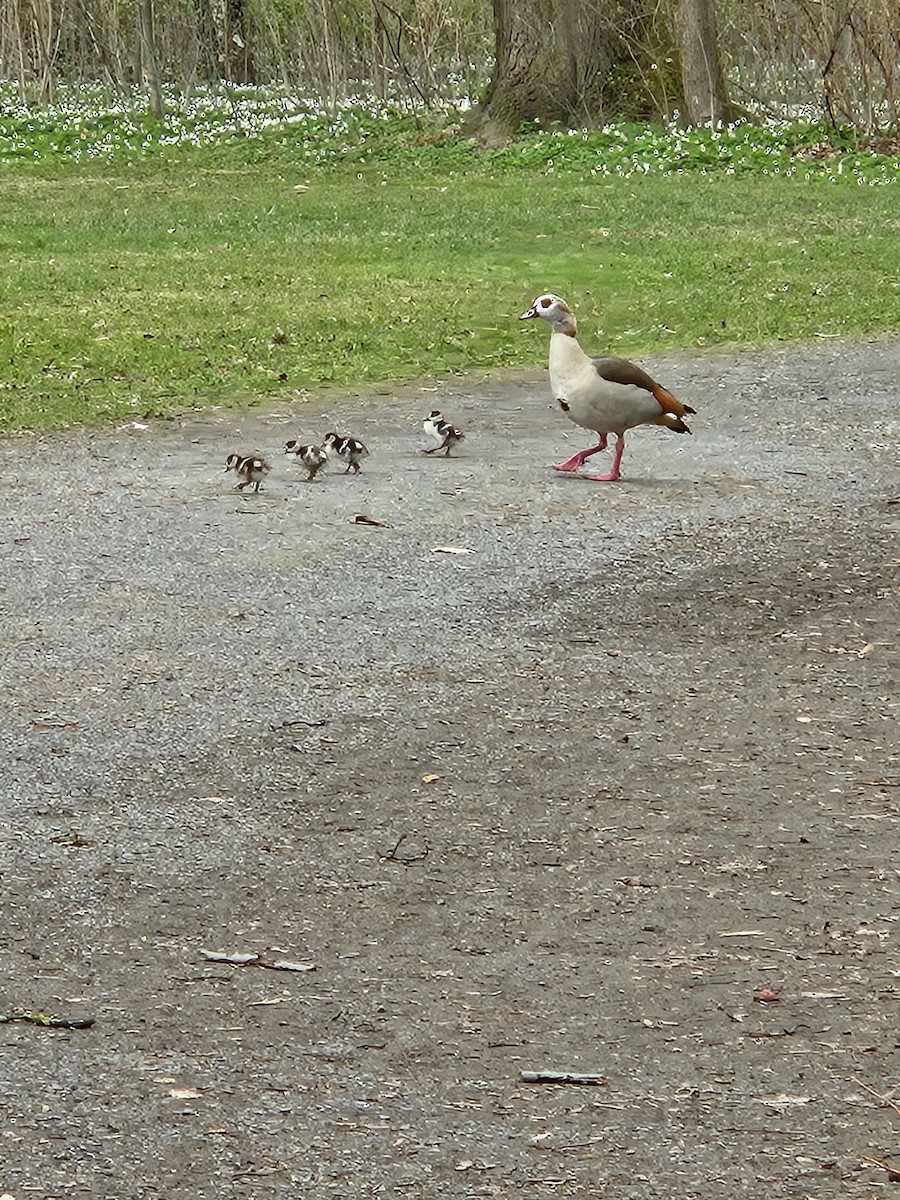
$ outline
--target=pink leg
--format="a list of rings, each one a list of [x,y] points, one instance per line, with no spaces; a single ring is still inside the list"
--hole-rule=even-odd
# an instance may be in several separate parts
[[[620,477],[620,465],[625,446],[625,440],[624,433],[617,438],[614,458],[612,466],[608,474],[604,475],[589,475],[585,477],[596,481],[609,482],[617,481]]]
[[[598,444],[584,451],[580,451],[562,463],[553,467],[553,469],[559,472],[570,472],[578,470],[589,457],[606,449],[607,445],[607,434],[601,432]]]

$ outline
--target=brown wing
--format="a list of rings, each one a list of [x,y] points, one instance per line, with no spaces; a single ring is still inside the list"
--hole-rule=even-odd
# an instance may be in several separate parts
[[[644,370],[629,360],[617,357],[599,357],[592,360],[596,371],[603,378],[611,382],[643,388],[652,394],[664,412],[669,413],[678,418],[695,411],[690,407],[681,403],[666,389],[659,384]]]

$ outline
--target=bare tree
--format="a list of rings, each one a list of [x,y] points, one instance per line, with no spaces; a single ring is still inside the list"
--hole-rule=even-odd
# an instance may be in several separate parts
[[[129,44],[135,31],[119,21],[114,0],[77,0],[70,5],[66,33],[66,59],[70,77],[80,81],[86,79],[105,83],[124,94],[133,80],[129,65]]]
[[[59,48],[62,19],[62,13],[55,10],[51,0],[32,0],[30,5],[33,21],[36,73],[38,81],[38,94],[40,103],[49,103],[53,101],[55,86],[55,62]]]
[[[198,72],[203,80],[216,80],[220,72],[219,63],[219,39],[211,0],[195,0],[196,7],[198,58]]]
[[[138,36],[141,76],[147,91],[151,114],[160,120],[164,114],[160,72],[157,55],[154,23],[153,0],[138,0],[137,8],[138,24]]]
[[[229,78],[235,82],[245,84],[255,82],[255,71],[252,51],[249,42],[249,31],[246,17],[244,0],[225,0],[225,50],[226,72]]]
[[[721,62],[713,0],[677,0],[674,15],[674,24],[680,59],[683,100],[685,115],[689,124],[714,126],[734,119],[736,112],[729,98]]]
[[[721,50],[727,59],[731,94],[756,111],[782,117],[786,115],[825,116],[835,124],[849,123],[861,130],[894,129],[900,121],[900,8],[897,0],[753,0],[725,5],[719,0]]]

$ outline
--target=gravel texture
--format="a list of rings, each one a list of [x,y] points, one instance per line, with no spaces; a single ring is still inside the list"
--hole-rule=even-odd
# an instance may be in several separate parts
[[[89,1029],[47,1029],[22,1020],[0,1025],[0,1193],[55,1198],[382,1197],[827,1198],[894,1194],[886,1163],[900,1171],[898,638],[900,342],[829,343],[783,351],[641,360],[697,411],[692,438],[643,429],[631,434],[619,485],[555,475],[546,467],[587,442],[550,406],[545,378],[455,379],[425,387],[6,444],[1,602],[5,634],[0,1015],[20,1008],[95,1021]],[[334,429],[361,437],[372,450],[358,477],[330,468],[310,485],[280,447]],[[265,453],[274,467],[259,496],[237,494],[223,464],[229,451]],[[421,420],[435,406],[468,435],[451,459],[425,455]],[[305,972],[207,962],[203,949],[315,966]],[[599,1086],[523,1082],[521,1071],[597,1073]],[[352,523],[363,512],[388,527]]]

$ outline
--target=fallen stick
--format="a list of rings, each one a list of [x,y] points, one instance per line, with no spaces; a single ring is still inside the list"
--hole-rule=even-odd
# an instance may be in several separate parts
[[[201,948],[200,955],[209,963],[221,963],[239,967],[251,966],[275,970],[299,972],[308,972],[316,969],[315,964],[305,964],[283,960],[269,960],[256,953],[231,954],[220,952],[213,952]]]
[[[361,513],[356,515],[351,519],[350,523],[380,528],[390,528],[389,524],[368,514]]]
[[[66,1029],[87,1029],[94,1025],[94,1018],[72,1019],[50,1015],[38,1010],[15,1009],[11,1014],[0,1015],[0,1024],[16,1022],[23,1022],[47,1028]]]
[[[531,1083],[568,1084],[584,1086],[599,1086],[608,1083],[606,1076],[598,1074],[583,1074],[563,1072],[543,1071],[530,1071],[522,1070],[519,1077],[525,1082]]]

